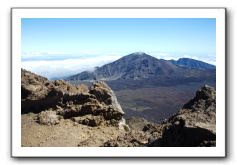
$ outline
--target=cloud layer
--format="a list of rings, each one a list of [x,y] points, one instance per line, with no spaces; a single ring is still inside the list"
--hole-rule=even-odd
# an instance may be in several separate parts
[[[55,78],[61,78],[75,74],[79,73],[86,70],[92,70],[96,67],[101,66],[108,63],[118,59],[121,57],[119,56],[112,55],[110,56],[100,56],[94,57],[96,56],[81,57],[77,57],[73,56],[65,58],[65,57],[60,56],[54,57],[42,58],[39,56],[31,58],[25,58],[27,57],[22,58],[22,68],[29,70],[35,73],[46,77],[50,79]]]
[[[37,74],[41,75],[50,79],[57,78],[61,78],[76,74],[86,70],[93,71],[95,68],[114,61],[122,57],[122,55],[114,54],[98,55],[90,55],[88,54],[80,55],[61,53],[34,53],[34,55],[30,54],[22,54],[22,68],[29,70]],[[192,58],[206,62],[215,65],[215,59],[213,55],[198,56],[185,54],[181,55],[172,55],[172,53],[156,52],[150,53],[152,52],[146,52],[149,54],[159,59],[164,59],[168,60],[172,59],[176,60],[182,57]],[[130,53],[124,54],[126,55]]]

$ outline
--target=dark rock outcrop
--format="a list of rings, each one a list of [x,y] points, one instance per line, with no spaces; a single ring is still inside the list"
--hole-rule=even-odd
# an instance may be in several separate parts
[[[107,119],[116,119],[120,120],[124,114],[124,113],[119,103],[118,102],[116,97],[114,93],[110,87],[105,83],[101,81],[96,81],[98,82],[93,83],[90,89],[89,93],[96,96],[96,98],[100,103],[101,101],[103,105],[107,105],[108,107],[106,111],[104,113],[104,117]]]
[[[214,133],[207,129],[199,127],[192,127],[183,125],[178,122],[175,124],[173,124],[166,129],[163,134],[162,139],[161,146],[168,147],[191,147],[204,146],[208,144],[208,143],[216,140],[216,136]]]
[[[216,96],[216,92],[214,88],[207,85],[205,85],[202,89],[196,92],[196,96],[183,106],[183,109],[189,109],[193,111],[215,111],[216,109],[216,100],[215,102]]]
[[[162,146],[173,146],[177,147],[186,146],[192,147],[199,146],[211,146],[215,145],[216,135],[216,94],[215,89],[206,85],[200,89],[202,90],[197,91],[195,97],[186,104],[183,107],[178,113],[173,116],[165,123],[166,127],[163,133],[161,141],[162,141]]]
[[[81,119],[77,121],[78,123],[93,126],[99,125],[99,119],[104,120],[113,120],[117,121],[117,125],[123,117],[124,113],[116,98],[115,94],[107,84],[101,81],[94,82],[90,88],[84,85],[76,86],[70,84],[62,80],[49,81],[48,79],[22,69],[22,78],[21,82],[22,96],[21,103],[22,101],[22,113],[30,113],[28,112],[40,113],[38,119],[39,119],[39,123],[48,125],[57,123],[56,116],[54,115],[59,115],[66,119],[76,117],[80,117]],[[113,122],[105,122],[108,123],[115,123]]]
[[[84,116],[74,117],[73,120],[74,121],[80,124],[81,124],[93,127],[102,125],[104,121],[102,117],[103,116],[84,115],[86,116]]]

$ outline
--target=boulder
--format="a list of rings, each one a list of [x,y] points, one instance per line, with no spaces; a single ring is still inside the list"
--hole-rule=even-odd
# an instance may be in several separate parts
[[[81,124],[93,127],[102,125],[104,120],[102,116],[84,115],[86,116],[75,117],[74,116],[73,121],[78,123]]]
[[[143,131],[145,127],[149,124],[149,122],[143,118],[133,117],[132,117],[126,120],[127,125],[133,130],[142,131]]]
[[[117,100],[117,99],[113,91],[112,90],[105,82],[101,81],[97,81],[95,82],[94,82],[90,88],[90,89],[89,93],[95,95],[96,99],[104,105],[105,105],[105,107],[103,113],[104,117],[109,120],[111,119],[115,119],[119,120],[123,118],[124,112],[121,107]]]
[[[25,99],[36,100],[44,98],[48,93],[49,92],[49,88],[52,86],[52,83],[45,78],[37,75],[23,69],[21,71],[21,95],[22,99]]]
[[[38,114],[37,120],[39,124],[48,125],[54,125],[59,123],[59,121],[61,118],[60,116],[55,113],[57,112],[50,110],[46,110],[48,111],[43,111]]]

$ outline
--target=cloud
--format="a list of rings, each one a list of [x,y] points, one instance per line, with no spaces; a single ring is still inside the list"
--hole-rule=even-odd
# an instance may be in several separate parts
[[[58,56],[51,59],[45,59],[38,58],[37,61],[34,57],[28,58],[23,58],[22,63],[22,68],[29,70],[35,73],[46,77],[50,79],[53,78],[69,76],[75,74],[79,73],[86,70],[90,70],[92,71],[95,67],[100,66],[116,60],[121,57],[120,56],[114,55],[100,55],[102,56],[97,56],[77,57],[65,57],[65,59],[62,59]]]
[[[196,56],[198,55],[192,55],[186,54],[182,57],[191,58],[197,60],[198,60],[211,64],[216,65],[216,59],[214,55],[202,55]]]

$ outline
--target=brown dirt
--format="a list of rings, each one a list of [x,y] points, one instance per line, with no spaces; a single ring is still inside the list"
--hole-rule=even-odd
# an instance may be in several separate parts
[[[91,127],[84,125],[76,123],[69,119],[61,119],[58,125],[41,125],[36,122],[36,114],[30,113],[21,115],[22,129],[22,137],[21,142],[23,147],[72,147],[81,146],[94,147],[103,145],[106,141],[110,140],[115,139],[120,135],[125,134],[124,130],[121,130],[117,127],[109,126],[105,126]]]

